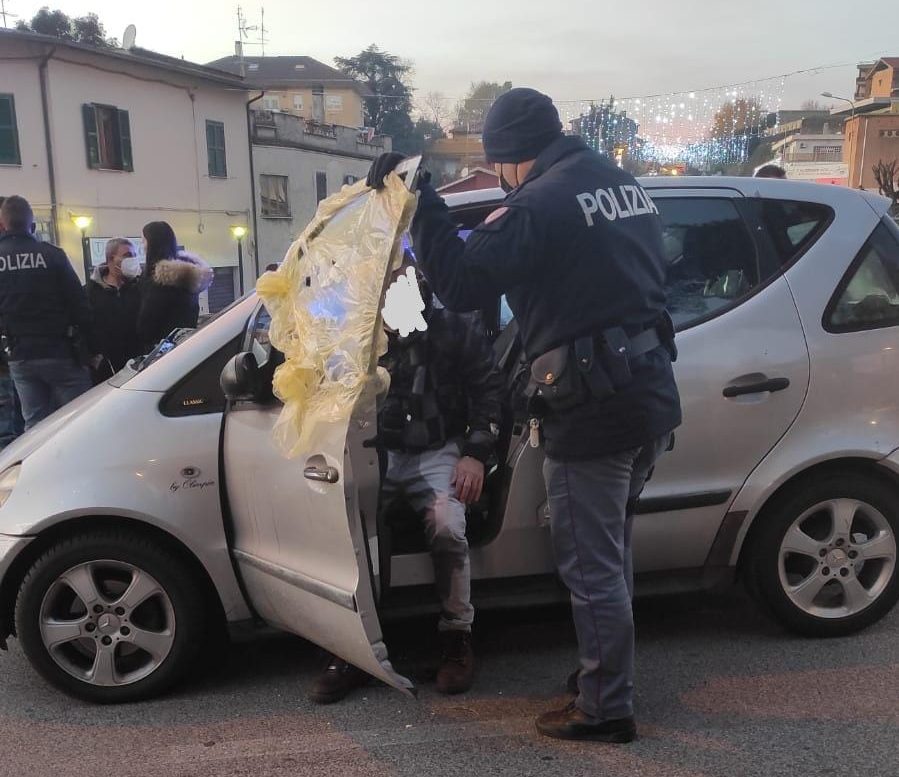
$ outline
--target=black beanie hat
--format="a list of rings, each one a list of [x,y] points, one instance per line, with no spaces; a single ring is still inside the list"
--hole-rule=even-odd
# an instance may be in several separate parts
[[[548,146],[562,135],[562,126],[557,110],[548,96],[529,88],[515,88],[498,97],[489,111],[485,120],[483,132],[483,142],[487,160],[492,163],[518,163],[534,159]]]

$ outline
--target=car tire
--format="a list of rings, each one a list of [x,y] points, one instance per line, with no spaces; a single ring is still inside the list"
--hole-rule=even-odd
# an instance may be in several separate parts
[[[33,563],[20,586],[15,611],[17,633],[27,658],[44,679],[66,694],[89,702],[107,704],[132,702],[156,696],[172,688],[191,668],[204,641],[208,612],[201,582],[187,562],[152,539],[132,532],[100,531],[77,535],[54,544]]]
[[[883,480],[863,474],[832,474],[804,482],[766,509],[757,520],[761,522],[749,549],[747,588],[756,595],[783,627],[804,636],[833,637],[848,635],[876,623],[888,613],[899,598],[899,566],[896,553],[899,534],[899,491]]]

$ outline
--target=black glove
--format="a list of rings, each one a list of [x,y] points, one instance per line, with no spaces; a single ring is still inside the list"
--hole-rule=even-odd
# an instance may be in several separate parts
[[[386,178],[400,163],[406,159],[404,155],[396,152],[382,153],[376,158],[371,167],[366,180],[367,185],[371,188],[379,190],[384,188]]]

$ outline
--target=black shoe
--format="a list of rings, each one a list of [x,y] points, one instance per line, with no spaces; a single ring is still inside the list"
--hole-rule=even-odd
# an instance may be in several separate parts
[[[443,694],[452,695],[463,693],[469,690],[473,684],[474,674],[474,658],[471,642],[471,633],[466,631],[451,630],[441,632],[440,637],[442,652],[442,662],[437,674],[436,683],[438,691]]]
[[[337,702],[343,699],[354,689],[365,685],[372,679],[368,674],[339,658],[333,656],[328,665],[317,678],[309,695],[312,701],[319,704],[329,704]]]
[[[580,671],[580,669],[577,669],[569,675],[566,682],[566,690],[571,694],[576,696],[579,695],[579,687],[578,682]]]
[[[636,739],[636,727],[633,717],[622,719],[593,722],[572,702],[563,709],[545,713],[537,718],[536,727],[541,734],[557,739],[590,741],[610,743],[628,743]]]

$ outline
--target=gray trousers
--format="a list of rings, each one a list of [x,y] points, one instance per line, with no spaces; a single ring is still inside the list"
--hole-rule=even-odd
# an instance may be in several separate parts
[[[470,631],[474,616],[474,610],[470,602],[470,572],[469,549],[466,533],[466,507],[455,497],[455,489],[451,484],[460,455],[459,445],[450,442],[441,449],[417,454],[389,451],[387,471],[381,492],[382,508],[389,508],[390,503],[401,497],[405,498],[416,512],[423,516],[425,532],[433,560],[437,592],[441,603],[440,631],[457,630]]]
[[[656,460],[668,443],[670,436],[666,434],[662,439],[643,447],[592,460],[565,462],[547,458],[544,465],[554,551],[560,576],[570,591],[573,617],[578,640],[580,662],[578,707],[589,717],[599,720],[620,719],[633,716],[634,651],[634,628],[631,604],[633,593],[633,569],[631,549],[632,515],[628,507],[639,495]]]

